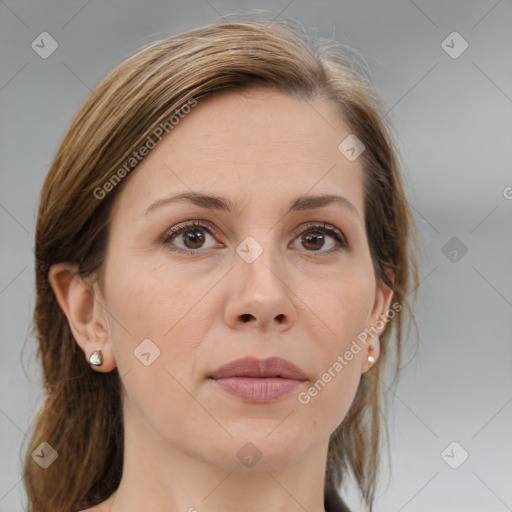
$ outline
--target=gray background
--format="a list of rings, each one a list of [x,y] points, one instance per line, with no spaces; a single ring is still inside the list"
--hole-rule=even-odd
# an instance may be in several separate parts
[[[0,219],[2,238],[2,263],[0,270],[1,331],[0,472],[0,511],[22,512],[25,502],[21,482],[20,445],[26,441],[26,431],[41,400],[38,366],[32,361],[36,345],[29,332],[34,301],[33,242],[39,192],[51,160],[75,112],[101,78],[133,50],[150,41],[200,25],[239,10],[268,9],[281,16],[298,18],[312,36],[332,37],[361,51],[367,60],[399,136],[409,201],[414,210],[422,241],[421,280],[416,312],[421,334],[418,341],[412,330],[409,342],[412,348],[419,340],[418,355],[407,365],[402,382],[391,394],[391,476],[382,479],[376,511],[512,511],[512,354],[510,341],[512,297],[510,216],[512,209],[512,176],[510,172],[512,131],[511,0],[453,1],[291,1],[241,2],[216,0],[122,2],[9,0],[0,3],[1,72],[0,79],[1,180]],[[47,30],[60,46],[49,58],[43,59],[30,47],[33,40]],[[458,58],[450,57],[440,44],[455,30],[470,44]],[[360,510],[353,487],[346,496],[354,511]],[[463,449],[470,455],[456,470],[449,466],[460,463]],[[468,249],[465,255],[453,244],[452,237]],[[442,452],[455,440],[458,444],[453,451]],[[460,49],[461,40],[454,40],[452,51]]]

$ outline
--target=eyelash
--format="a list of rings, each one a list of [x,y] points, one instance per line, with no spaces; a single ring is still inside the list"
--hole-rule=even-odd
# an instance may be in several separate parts
[[[199,227],[203,229],[213,236],[219,236],[220,232],[208,222],[204,221],[188,221],[175,226],[166,232],[161,241],[162,245],[167,245],[168,250],[175,252],[192,255],[200,252],[204,252],[204,249],[187,250],[180,248],[170,247],[169,241],[173,238],[195,227]],[[297,238],[310,231],[318,231],[333,237],[337,243],[337,247],[328,251],[306,251],[310,253],[331,254],[346,249],[348,246],[346,239],[340,230],[326,223],[309,223],[300,232],[296,237]]]

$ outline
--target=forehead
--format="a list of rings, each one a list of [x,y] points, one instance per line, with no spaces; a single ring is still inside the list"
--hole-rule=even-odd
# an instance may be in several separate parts
[[[341,193],[354,203],[362,219],[364,215],[361,160],[349,161],[338,149],[339,144],[352,132],[337,112],[333,103],[318,99],[300,99],[274,90],[254,88],[247,91],[219,93],[201,100],[149,153],[129,176],[116,200],[115,211],[120,210],[134,218],[139,217],[152,202],[174,192],[203,192],[227,197],[237,202],[257,203],[264,208],[288,201],[288,198],[309,194]]]

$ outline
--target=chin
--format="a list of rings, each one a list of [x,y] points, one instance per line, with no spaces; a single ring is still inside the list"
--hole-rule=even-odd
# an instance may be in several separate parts
[[[277,429],[272,433],[272,429],[264,429],[260,431],[254,430],[249,434],[246,429],[243,434],[239,435],[230,430],[233,437],[223,443],[209,440],[209,455],[213,457],[212,463],[231,471],[244,471],[249,470],[256,471],[275,471],[292,465],[303,456],[307,448],[305,441],[290,437],[285,429],[282,433],[277,433]],[[211,446],[215,446],[217,450],[213,454]],[[274,421],[273,428],[277,426]]]

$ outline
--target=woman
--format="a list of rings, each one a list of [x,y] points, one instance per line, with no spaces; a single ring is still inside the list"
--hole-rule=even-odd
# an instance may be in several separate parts
[[[413,220],[404,194],[393,146],[373,90],[349,51],[333,43],[312,43],[293,23],[252,19],[210,25],[149,44],[121,63],[96,88],[75,117],[55,157],[42,190],[36,233],[36,285],[35,328],[43,370],[46,399],[36,419],[26,457],[26,488],[31,512],[77,512],[281,510],[349,511],[337,492],[351,472],[370,511],[374,500],[381,432],[381,371],[394,353],[394,373],[398,371],[407,293],[418,283]]]

